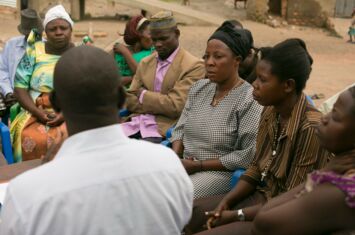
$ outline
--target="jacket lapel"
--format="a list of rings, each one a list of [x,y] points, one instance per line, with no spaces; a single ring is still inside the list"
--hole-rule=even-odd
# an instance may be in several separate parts
[[[162,94],[166,94],[170,91],[169,90],[173,88],[175,83],[181,76],[181,61],[183,57],[183,50],[180,46],[178,53],[177,52],[176,56],[169,67],[167,72],[165,76],[162,85],[161,92]]]

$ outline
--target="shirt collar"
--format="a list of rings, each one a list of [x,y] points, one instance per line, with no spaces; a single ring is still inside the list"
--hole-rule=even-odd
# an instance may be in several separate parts
[[[174,59],[176,56],[180,48],[181,47],[177,47],[174,51],[167,59],[163,60],[160,59],[157,53],[156,57],[158,62],[158,63],[165,62],[167,62],[171,64]]]
[[[20,47],[25,48],[27,43],[27,42],[24,36],[23,36],[22,40],[18,40],[16,44],[16,47]]]
[[[98,148],[103,148],[107,146],[117,145],[126,143],[129,139],[125,135],[122,130],[120,124],[116,124],[107,126],[81,132],[67,138],[64,142],[56,156],[56,157],[60,158],[75,155],[75,153],[85,152],[90,150],[95,151],[99,151]]]
[[[302,115],[304,115],[308,105],[309,105],[304,94],[302,93],[300,97],[294,106],[290,117],[288,121],[285,134],[282,136],[280,136],[280,138],[284,138],[287,136],[292,139],[295,135],[295,134],[298,130],[300,123],[301,123]],[[276,112],[274,108],[275,107],[270,107],[270,109],[266,109],[269,111],[267,111],[265,121],[272,123],[276,120]],[[273,128],[273,124],[268,128]]]

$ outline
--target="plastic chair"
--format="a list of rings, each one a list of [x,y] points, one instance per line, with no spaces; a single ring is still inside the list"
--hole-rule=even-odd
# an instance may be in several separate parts
[[[242,175],[243,175],[246,170],[242,168],[237,169],[233,174],[232,177],[230,184],[231,182],[231,188],[234,188]]]
[[[119,114],[118,112],[119,117],[125,117],[129,116],[130,112],[128,109],[123,109],[119,110]]]
[[[2,147],[2,151],[8,164],[13,164],[14,162],[13,154],[12,149],[10,134],[9,128],[2,122],[0,122],[0,132]]]
[[[314,102],[311,97],[307,95],[306,98],[309,103],[314,107],[316,107]]]
[[[174,125],[173,127],[169,128],[166,133],[166,139],[161,142],[161,144],[167,147],[171,148],[172,146],[172,144],[169,139],[172,137],[172,133],[175,127]]]

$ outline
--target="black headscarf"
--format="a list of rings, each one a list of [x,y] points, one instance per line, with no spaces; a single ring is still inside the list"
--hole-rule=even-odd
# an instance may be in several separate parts
[[[233,24],[227,21],[222,24],[212,35],[208,40],[209,41],[213,39],[216,39],[221,41],[227,45],[232,51],[235,55],[240,56],[241,56],[243,61],[248,55],[250,50],[253,46],[253,39],[252,35],[250,31],[245,29],[236,29]]]

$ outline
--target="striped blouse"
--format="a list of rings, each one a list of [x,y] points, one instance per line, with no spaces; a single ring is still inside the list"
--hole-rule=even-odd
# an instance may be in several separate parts
[[[265,194],[268,199],[276,196],[293,188],[306,180],[307,174],[324,166],[331,156],[329,152],[320,147],[320,143],[315,133],[315,126],[320,123],[321,113],[308,103],[303,93],[295,106],[292,112],[286,127],[286,132],[281,136],[277,155],[271,164],[269,171],[263,182],[261,182],[261,174],[264,170],[269,159],[272,153],[272,145],[277,115],[272,105],[264,108],[260,121],[256,147],[256,154],[250,166],[241,178],[257,186],[257,190]]]

